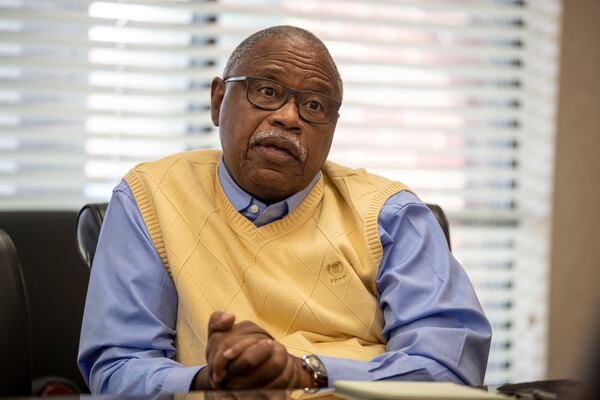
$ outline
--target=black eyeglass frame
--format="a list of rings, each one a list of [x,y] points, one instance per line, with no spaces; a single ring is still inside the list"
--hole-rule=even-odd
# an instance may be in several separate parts
[[[246,82],[246,98],[248,102],[258,108],[268,111],[275,111],[281,108],[288,102],[290,95],[293,95],[296,101],[296,106],[298,111],[298,115],[304,120],[310,123],[317,124],[327,124],[331,122],[338,112],[341,106],[341,102],[333,98],[318,92],[306,91],[298,90],[290,88],[277,81],[267,78],[252,76],[235,76],[233,77],[225,78],[223,83],[238,82]],[[275,108],[269,108],[256,104],[250,100],[249,91],[249,80],[256,79],[271,82],[284,88],[286,91],[285,99],[279,107]],[[313,94],[327,99],[333,102],[336,106],[335,110],[327,121],[313,121],[302,115],[300,100],[300,94]]]

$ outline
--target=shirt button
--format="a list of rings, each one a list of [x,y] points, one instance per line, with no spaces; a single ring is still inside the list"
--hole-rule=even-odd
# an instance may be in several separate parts
[[[258,213],[259,211],[259,207],[257,205],[253,204],[252,204],[249,209],[250,212],[254,214]]]

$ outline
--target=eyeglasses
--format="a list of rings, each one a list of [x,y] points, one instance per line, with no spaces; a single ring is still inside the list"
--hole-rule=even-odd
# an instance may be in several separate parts
[[[261,109],[272,111],[278,110],[287,103],[290,95],[294,96],[300,117],[309,122],[319,124],[325,124],[330,122],[337,113],[341,105],[341,102],[319,93],[297,90],[289,88],[273,80],[262,78],[246,76],[240,76],[224,79],[225,83],[246,81],[246,96],[248,101],[253,105]]]

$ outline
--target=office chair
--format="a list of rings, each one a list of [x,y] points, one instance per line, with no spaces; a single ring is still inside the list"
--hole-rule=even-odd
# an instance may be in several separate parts
[[[443,210],[439,205],[426,203],[426,205],[432,212],[441,227],[447,242],[449,250],[451,250],[451,245],[449,228],[449,224],[446,216]]]
[[[7,233],[0,229],[0,343],[4,343],[2,355],[0,357],[0,396],[31,396],[32,374],[31,322],[26,290],[23,274],[13,241]]]
[[[76,237],[78,253],[81,258],[86,265],[91,268],[100,231],[108,203],[93,203],[91,204],[86,204],[79,212],[76,219]]]
[[[61,376],[53,375],[46,375],[33,378],[33,348],[31,315],[24,276],[14,243],[11,238],[4,230],[0,229],[0,343],[4,343],[3,352],[0,356],[0,396],[40,396],[71,395],[80,393],[77,384],[70,380]]]
[[[107,203],[95,203],[91,204],[87,204],[79,211],[76,222],[76,233],[78,253],[81,258],[86,265],[91,268],[101,227],[107,207]],[[449,249],[451,249],[450,244],[449,224],[444,212],[440,206],[433,204],[426,204],[436,218],[441,227],[446,239]]]

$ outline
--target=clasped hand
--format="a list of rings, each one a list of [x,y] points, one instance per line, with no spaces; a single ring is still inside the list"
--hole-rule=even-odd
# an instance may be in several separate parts
[[[198,373],[194,382],[194,390],[219,389],[283,388],[303,388],[312,386],[312,379],[308,372],[302,368],[301,359],[290,355],[282,344],[274,340],[268,332],[252,322],[245,321],[235,324],[235,315],[216,312],[210,316],[208,327],[208,340],[206,348],[207,366]]]

